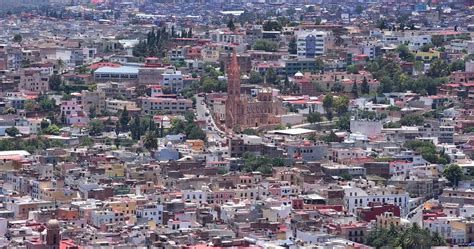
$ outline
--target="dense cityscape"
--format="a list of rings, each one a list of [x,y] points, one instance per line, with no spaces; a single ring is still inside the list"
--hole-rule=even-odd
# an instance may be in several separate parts
[[[474,0],[208,0],[0,0],[0,248],[51,249],[124,248],[198,249],[237,249],[474,248]]]

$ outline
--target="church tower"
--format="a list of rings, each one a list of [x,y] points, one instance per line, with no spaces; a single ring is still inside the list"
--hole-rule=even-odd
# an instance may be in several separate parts
[[[48,221],[47,226],[46,240],[46,244],[45,248],[52,249],[59,249],[60,239],[60,226],[58,220],[54,219],[52,219]]]
[[[231,129],[235,128],[238,123],[239,118],[242,119],[243,117],[238,116],[244,114],[238,109],[242,107],[241,106],[240,93],[241,93],[240,70],[235,49],[234,49],[229,66],[227,70],[228,82],[227,90],[226,113],[226,118],[225,122],[227,128],[231,130]]]

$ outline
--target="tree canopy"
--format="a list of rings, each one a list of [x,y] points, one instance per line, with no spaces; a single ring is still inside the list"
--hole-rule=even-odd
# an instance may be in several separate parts
[[[421,228],[416,222],[411,227],[407,228],[397,227],[392,225],[390,228],[377,228],[369,233],[366,240],[366,244],[372,246],[376,248],[390,247],[391,248],[430,248],[433,246],[445,246],[446,242],[439,234],[435,233],[431,234],[429,230]]]
[[[445,168],[443,172],[443,176],[450,182],[452,186],[457,186],[462,178],[464,174],[460,166],[456,164],[451,164],[446,167]]]

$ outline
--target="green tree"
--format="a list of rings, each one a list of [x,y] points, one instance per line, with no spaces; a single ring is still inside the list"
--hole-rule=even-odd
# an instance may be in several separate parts
[[[320,113],[318,112],[311,112],[307,117],[307,121],[312,124],[317,123],[322,121],[322,118]]]
[[[121,129],[120,125],[121,126],[119,122],[116,122],[115,126],[114,131],[116,135],[116,137],[118,137],[120,133]],[[109,118],[110,120],[110,117]]]
[[[400,120],[400,124],[404,126],[416,126],[423,125],[424,121],[424,118],[420,115],[404,115]]]
[[[352,175],[348,174],[350,173],[345,172],[340,175],[340,176],[343,180],[348,181],[352,180]]]
[[[266,83],[273,84],[274,84],[278,83],[277,79],[277,75],[275,71],[272,67],[271,67],[267,69],[265,75],[265,79]]]
[[[233,19],[230,19],[228,23],[227,24],[227,28],[228,26],[229,30],[234,31],[236,28],[235,23],[234,25]]]
[[[41,130],[45,130],[50,124],[50,122],[48,120],[44,119],[43,119],[40,124],[40,126]]]
[[[44,111],[48,111],[53,110],[56,106],[55,100],[53,99],[44,98],[39,100],[39,104],[40,108]]]
[[[356,80],[354,80],[353,85],[351,91],[351,92],[355,98],[358,98],[358,88]]]
[[[333,116],[334,114],[332,110],[330,109],[326,111],[326,117],[329,121],[333,121],[332,120],[334,116]]]
[[[315,21],[315,25],[321,25],[322,21],[321,17],[317,16],[319,17],[316,17]]]
[[[94,119],[90,121],[88,125],[89,134],[92,136],[96,136],[101,135],[105,127],[102,121],[98,119]]]
[[[89,109],[89,113],[88,114],[89,118],[95,118],[97,115],[96,111],[96,107],[95,105],[91,105]]]
[[[430,141],[416,140],[409,140],[411,141],[407,141],[404,145],[405,148],[412,150],[422,155],[422,157],[426,160],[431,163],[438,164],[442,164],[444,165],[450,162],[449,157],[447,157],[444,153],[440,153],[436,150],[436,146]]]
[[[326,111],[332,108],[333,106],[334,99],[332,94],[328,94],[324,97],[323,102],[323,107],[325,111]]]
[[[30,112],[34,111],[36,107],[36,103],[32,100],[26,100],[24,104],[24,107],[25,111]]]
[[[406,228],[402,227],[397,227],[393,225],[388,229],[378,227],[371,231],[367,236],[366,240],[366,244],[372,246],[376,248],[429,248],[433,246],[442,246],[446,245],[446,242],[438,233],[430,234],[429,230],[418,227],[420,226],[416,223],[413,223],[411,227]]]
[[[296,14],[296,12],[295,8],[291,7],[288,7],[286,11],[286,14],[290,17]]]
[[[127,129],[128,131],[128,125],[130,121],[131,117],[130,119],[129,113],[126,106],[124,106],[124,108],[121,113],[120,115],[119,122],[122,130],[126,131]]]
[[[444,77],[448,76],[450,72],[449,69],[449,64],[444,61],[445,60],[438,59],[431,63],[431,64],[429,69],[427,73],[428,76],[435,78]]]
[[[464,71],[465,69],[465,62],[462,60],[457,60],[453,62],[449,65],[449,71],[451,72],[460,71]]]
[[[282,25],[277,21],[269,20],[271,21],[268,21],[264,22],[263,26],[263,30],[266,31],[281,31],[282,29]]]
[[[316,58],[315,61],[315,70],[318,72],[323,71],[325,67],[325,65],[324,61],[320,58]]]
[[[428,44],[424,44],[421,48],[420,50],[423,52],[429,52],[431,48],[432,49],[433,48],[433,44],[431,43],[426,43]]]
[[[142,128],[140,117],[141,116],[135,116],[131,122],[130,123],[130,130],[132,139],[136,141],[139,140],[144,132]]]
[[[61,76],[57,74],[52,74],[54,75],[50,76],[49,82],[49,86],[51,90],[56,91],[60,91],[63,83],[62,78]]]
[[[336,126],[337,126],[339,130],[343,130],[348,131],[350,130],[350,116],[349,114],[345,114],[345,115],[340,116],[338,120],[336,122]]]
[[[91,138],[87,136],[85,136],[80,138],[80,146],[86,147],[90,147],[90,146],[94,145],[94,140]]]
[[[262,50],[268,52],[274,52],[278,50],[278,44],[275,42],[270,41],[261,39],[257,40],[256,40],[254,45],[253,48],[255,50]]]
[[[143,144],[145,148],[149,151],[150,151],[154,150],[158,148],[158,141],[154,133],[150,131],[147,131],[145,135],[143,140]]]
[[[399,53],[399,57],[403,60],[407,61],[412,62],[415,60],[415,57],[413,53],[411,53],[407,45],[403,44],[400,44],[397,48],[397,52]]]
[[[323,137],[322,140],[326,142],[327,143],[337,142],[339,141],[339,137],[332,131],[328,135]]]
[[[50,125],[43,131],[45,134],[52,135],[59,135],[60,133],[60,129],[57,125],[53,124],[51,125]]]
[[[203,91],[207,93],[214,92],[225,91],[227,86],[225,83],[225,82],[218,80],[217,77],[205,76],[201,78],[201,83]]]
[[[185,133],[185,128],[186,124],[183,120],[176,118],[175,118],[171,120],[171,127],[169,131],[169,134],[174,134],[174,135],[182,133]]]
[[[193,112],[189,111],[187,111],[184,116],[185,117],[185,121],[188,123],[193,123],[196,118],[195,114]]]
[[[289,54],[297,54],[297,40],[295,36],[292,36],[289,42],[288,46],[288,50]]]
[[[446,240],[442,237],[440,233],[436,232],[432,235],[431,242],[432,240],[432,246],[446,246],[447,244]]]
[[[431,39],[432,44],[437,47],[439,47],[443,46],[444,42],[444,37],[440,35],[433,35]]]
[[[259,84],[263,82],[263,78],[261,74],[260,73],[255,71],[251,71],[250,74],[248,82],[251,84]]]
[[[387,29],[388,25],[386,20],[384,19],[380,19],[377,23],[377,27],[382,30]]]
[[[258,135],[257,131],[255,129],[247,128],[243,130],[242,133],[242,134],[251,135]]]
[[[462,178],[464,174],[463,173],[462,169],[459,165],[455,164],[450,164],[445,168],[443,172],[443,176],[450,182],[452,186],[458,186],[459,182]]]
[[[7,128],[6,127],[5,132],[8,136],[15,137],[20,134],[20,132],[16,127],[12,126],[13,127]]]
[[[187,134],[187,138],[190,139],[197,139],[204,140],[206,139],[206,135],[202,129],[194,123],[192,123],[191,126],[192,127],[188,133]]]
[[[355,65],[349,65],[348,67],[347,65],[346,71],[351,74],[358,74],[359,72],[358,67]]]
[[[344,86],[339,82],[337,82],[331,87],[331,91],[336,93],[343,92],[344,90]]]
[[[348,109],[349,102],[349,98],[346,96],[338,96],[334,101],[334,105],[333,103],[334,108],[336,111],[338,115],[342,115],[346,113],[347,113]]]
[[[22,36],[23,35],[17,34],[15,36],[14,34],[13,41],[13,42],[17,43],[21,43],[23,39]]]

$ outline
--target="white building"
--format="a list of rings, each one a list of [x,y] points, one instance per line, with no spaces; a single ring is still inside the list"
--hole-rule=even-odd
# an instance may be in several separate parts
[[[198,204],[206,203],[207,201],[207,192],[200,190],[183,190],[182,192],[182,196],[183,200],[195,203],[200,203]]]
[[[163,205],[159,205],[151,203],[150,203],[138,208],[137,207],[136,214],[137,218],[142,218],[148,221],[151,220],[158,224],[163,224]]]
[[[244,41],[244,34],[240,32],[226,31],[220,30],[216,30],[211,32],[211,38],[213,42],[222,43],[233,43],[242,44]]]
[[[474,205],[464,205],[459,211],[460,216],[467,218],[471,218],[474,217]]]
[[[395,190],[393,186],[388,187],[379,189],[374,187],[370,188],[371,192],[367,192],[359,187],[343,186],[345,194],[344,199],[344,203],[347,210],[355,214],[357,208],[362,207],[366,207],[372,202],[377,202],[394,204],[400,208],[401,215],[406,215],[409,211],[409,194],[406,192],[402,192]]]
[[[438,233],[444,238],[450,240],[452,244],[465,243],[466,239],[465,235],[465,231],[457,230],[452,227],[452,223],[455,221],[459,221],[463,218],[451,217],[438,217],[423,221],[423,228],[429,230],[431,234]]]
[[[181,91],[184,87],[183,79],[181,71],[178,71],[171,68],[172,69],[166,69],[162,76],[163,79],[160,85],[163,87],[170,88],[172,92],[176,93]]]
[[[97,227],[101,227],[101,225],[104,225],[110,223],[114,223],[122,221],[124,221],[124,214],[122,213],[115,213],[114,211],[110,210],[94,210],[91,214],[90,221],[93,226]]]
[[[292,210],[291,205],[285,205],[283,204],[279,206],[273,206],[262,210],[263,215],[263,219],[264,218],[268,219],[268,221],[273,222],[277,222],[281,221],[285,219],[290,215]]]
[[[365,135],[369,137],[372,137],[380,135],[383,127],[381,121],[361,120],[351,120],[350,123],[350,129],[352,133],[359,133]]]
[[[385,45],[394,45],[407,44],[410,50],[415,51],[420,50],[422,46],[431,43],[431,35],[421,35],[407,32],[399,33],[387,32],[383,35],[382,39],[382,43]]]
[[[312,30],[313,31],[300,31],[295,34],[297,38],[297,54],[299,57],[314,58],[315,56],[319,56],[324,55],[327,49],[327,45],[329,37],[328,32]]]

